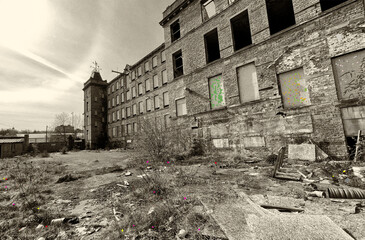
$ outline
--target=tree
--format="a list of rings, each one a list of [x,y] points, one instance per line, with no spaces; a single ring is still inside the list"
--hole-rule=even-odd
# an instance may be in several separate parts
[[[67,141],[66,130],[68,126],[66,125],[70,125],[70,115],[64,112],[55,115],[55,120],[53,126],[54,124],[54,130],[57,135],[62,136],[65,143],[67,143]]]

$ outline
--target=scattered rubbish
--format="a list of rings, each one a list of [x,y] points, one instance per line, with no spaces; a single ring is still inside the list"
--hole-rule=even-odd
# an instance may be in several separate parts
[[[88,191],[91,192],[91,193],[96,191],[98,189],[92,189]]]
[[[298,170],[297,171],[305,180],[307,177],[307,176],[303,174],[303,173]]]
[[[357,138],[356,147],[354,159],[354,161],[355,163],[358,159],[359,154],[360,144],[361,130],[358,130],[358,134]]]
[[[185,238],[186,234],[187,236],[187,231],[183,229],[182,229],[178,232],[177,237],[180,238]]]
[[[24,231],[27,227],[23,227],[18,231],[20,232]]]
[[[55,183],[60,183],[74,181],[78,179],[78,178],[71,175],[72,174],[68,174],[64,176],[58,179],[59,180]]]
[[[148,166],[147,165],[147,169],[152,169],[152,167]]]
[[[43,229],[44,227],[44,225],[40,224],[35,228],[37,231]]]
[[[120,184],[115,184],[118,186],[122,187],[127,188],[127,186]]]
[[[324,160],[328,158],[330,156],[326,153],[320,148],[318,144],[311,139],[309,141],[310,143],[315,145],[316,155],[316,159],[319,160]]]
[[[47,240],[43,237],[41,237],[36,240]]]
[[[65,231],[60,231],[57,236],[57,239],[66,239],[67,237],[67,235]]]
[[[128,181],[125,180],[124,183],[124,185],[129,186],[130,185]]]
[[[331,181],[329,180],[323,180],[319,182],[322,184],[331,184]]]
[[[357,203],[355,207],[355,214],[362,213],[360,212],[365,212],[365,203]]]
[[[281,147],[278,153],[278,155],[275,165],[273,173],[273,177],[276,178],[280,179],[289,180],[300,181],[302,176],[295,173],[286,173],[278,171],[282,168],[284,157],[286,149],[286,147]]]
[[[132,174],[132,173],[128,171],[128,172],[125,173],[125,176],[131,176]]]
[[[148,212],[148,215],[152,214],[155,210],[154,206],[153,208],[152,206]]]
[[[113,208],[113,213],[115,217],[115,218],[118,222],[120,220],[118,216],[117,217],[118,212],[114,209],[116,208]]]
[[[316,156],[315,145],[311,144],[289,144],[288,147],[288,158],[291,159],[297,159],[301,160],[314,161],[316,160]]]
[[[63,221],[63,223],[66,223],[75,224],[79,223],[79,218],[78,217],[74,217],[72,218],[65,218]]]
[[[51,224],[56,224],[63,223],[63,222],[65,218],[60,218],[56,219],[53,219],[51,222]]]
[[[332,202],[343,203],[346,201],[344,200],[331,199]]]
[[[365,181],[365,178],[363,174],[361,173],[364,172],[365,172],[365,167],[353,167],[353,172],[354,176],[358,177],[359,178],[363,181]]]
[[[303,178],[303,182],[306,183],[311,183],[318,182],[316,180],[304,179]]]
[[[316,197],[323,198],[324,197],[324,193],[321,191],[315,191],[307,193],[308,196],[312,197]]]
[[[327,198],[336,198],[355,199],[365,199],[365,190],[353,189],[344,189],[332,188],[328,188],[325,194]]]
[[[261,205],[260,206],[266,209],[276,209],[281,212],[303,212],[304,210],[305,209],[295,208],[279,206],[269,205],[263,204]]]
[[[136,177],[141,178],[146,177],[146,174],[141,174],[143,175],[139,175]]]

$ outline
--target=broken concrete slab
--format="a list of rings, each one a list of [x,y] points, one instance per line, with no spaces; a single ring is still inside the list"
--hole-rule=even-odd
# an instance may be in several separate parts
[[[288,147],[288,158],[291,159],[295,159],[311,161],[315,161],[316,159],[316,154],[315,145],[311,144],[298,144],[300,145],[293,144],[289,144]]]
[[[57,219],[53,219],[51,222],[51,224],[58,224],[63,223],[63,222],[65,218],[59,218]]]
[[[259,216],[250,213],[247,217],[247,222],[254,233],[254,239],[263,240],[269,239],[273,240],[290,239],[302,240],[311,239],[322,239],[345,240],[352,240],[352,238],[342,229],[326,216],[316,215],[294,214],[267,215],[259,217]]]

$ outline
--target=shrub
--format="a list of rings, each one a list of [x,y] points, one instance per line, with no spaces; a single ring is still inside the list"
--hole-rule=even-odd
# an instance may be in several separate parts
[[[63,147],[60,151],[63,153],[61,154],[67,154],[67,147]]]
[[[50,155],[47,151],[48,150],[44,150],[41,155],[42,158],[46,158],[51,156]]]
[[[274,165],[277,159],[277,155],[276,154],[272,154],[268,156],[265,160],[266,162],[272,165]]]

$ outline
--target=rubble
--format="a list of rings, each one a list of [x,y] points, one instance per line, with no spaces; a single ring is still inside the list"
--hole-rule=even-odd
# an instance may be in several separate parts
[[[53,219],[51,222],[51,224],[55,224],[64,223],[62,222],[66,219],[64,218],[59,218],[57,219]]]
[[[128,172],[125,173],[125,176],[131,176],[132,174],[132,173],[128,171]]]

